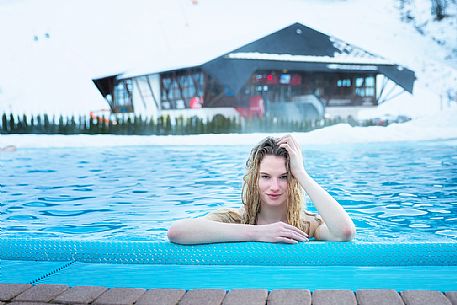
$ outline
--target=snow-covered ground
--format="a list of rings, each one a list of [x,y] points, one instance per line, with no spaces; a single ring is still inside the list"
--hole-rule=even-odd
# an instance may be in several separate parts
[[[305,133],[292,133],[303,146],[315,145],[356,143],[417,141],[432,140],[457,140],[457,106],[453,106],[447,113],[442,116],[440,121],[436,121],[436,117],[430,116],[420,118],[401,124],[392,124],[386,127],[352,127],[346,124],[341,124]],[[18,149],[23,148],[77,147],[123,146],[138,145],[244,145],[252,146],[268,135],[279,137],[283,134],[267,134],[257,133],[255,134],[213,134],[178,136],[138,136],[98,135],[0,135],[0,148],[9,145],[15,145]]]
[[[368,117],[390,114],[404,114],[415,119],[405,124],[365,128],[340,125],[298,135],[302,142],[311,143],[423,140],[457,138],[457,111],[454,103],[449,103],[448,95],[457,90],[457,30],[456,21],[450,18],[439,24],[429,15],[428,0],[414,0],[417,20],[413,23],[401,23],[395,0],[370,1],[369,7],[366,0],[250,0],[193,0],[150,1],[146,0],[65,0],[0,0],[0,112],[67,114],[84,114],[108,107],[90,79],[116,73],[146,73],[168,68],[200,64],[295,22],[300,22],[317,30],[341,39],[414,70],[417,77],[413,96],[406,93],[373,109],[365,111],[362,115]],[[187,136],[177,141],[171,137],[123,137],[105,136],[37,136],[1,135],[0,147],[13,144],[19,147],[93,145],[110,145],[115,142],[127,145],[148,144],[172,144],[177,142],[191,144],[242,143],[251,144],[263,135]]]

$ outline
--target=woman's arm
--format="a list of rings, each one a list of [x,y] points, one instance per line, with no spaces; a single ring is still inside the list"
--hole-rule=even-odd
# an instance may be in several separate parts
[[[309,175],[304,168],[303,161],[303,156],[300,147],[296,141],[290,134],[280,139],[278,143],[288,151],[290,159],[290,167],[293,175],[298,181],[310,198],[325,223],[319,226],[314,233],[315,238],[319,240],[344,241],[352,240],[355,236],[356,232],[355,226],[348,214],[340,204],[324,189],[313,179]]]
[[[187,219],[176,221],[170,228],[167,234],[169,241],[180,244],[198,244],[222,242],[249,241],[275,242],[288,243],[296,243],[299,241],[307,241],[307,235],[295,227],[282,222],[279,222],[267,225],[252,225],[228,223],[224,223],[216,221],[208,220],[201,218],[195,219]]]
[[[308,195],[325,223],[321,225],[315,230],[314,237],[318,240],[343,241],[350,241],[355,237],[356,231],[355,226],[350,217],[341,205],[324,189],[304,171],[296,177],[300,184]]]

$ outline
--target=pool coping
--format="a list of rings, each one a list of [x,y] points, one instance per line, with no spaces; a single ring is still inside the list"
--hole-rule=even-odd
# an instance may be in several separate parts
[[[217,243],[213,244],[189,245],[180,245],[167,242],[137,241],[96,241],[56,239],[0,238],[0,259],[13,260],[84,262],[91,263],[153,264],[204,265],[264,265],[275,266],[279,264],[293,266],[303,265],[324,266],[418,266],[423,265],[446,266],[450,265],[457,266],[457,242],[407,242],[403,243],[381,242],[331,242],[315,241],[311,243],[300,243],[292,245],[256,242]]]
[[[189,290],[174,289],[113,288],[98,286],[77,286],[71,287],[67,285],[49,284],[35,284],[0,284],[0,305],[19,305],[72,304],[115,305],[143,305],[152,304],[175,305],[199,305],[203,304],[212,305],[267,304],[272,305],[276,304],[293,305],[297,304],[304,305],[334,304],[343,305],[366,305],[371,304],[414,305],[428,304],[441,305],[457,305],[457,291],[417,290],[398,291],[390,289],[362,289],[354,291],[348,290],[316,290],[312,291],[305,289],[275,289],[271,290],[263,289],[193,289]]]

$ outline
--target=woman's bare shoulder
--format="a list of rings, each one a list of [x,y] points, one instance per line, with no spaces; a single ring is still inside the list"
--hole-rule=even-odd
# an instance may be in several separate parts
[[[205,219],[227,223],[241,223],[242,218],[244,213],[244,207],[239,207],[241,208],[221,208],[214,211],[202,217]]]
[[[310,211],[305,210],[303,213],[303,221],[306,229],[307,229],[309,237],[314,237],[314,234],[317,228],[318,227],[324,223],[323,219],[322,218],[319,214],[310,212]]]
[[[322,219],[320,215],[316,213],[311,212],[307,210],[304,210],[303,215],[304,220],[307,221],[322,221]]]

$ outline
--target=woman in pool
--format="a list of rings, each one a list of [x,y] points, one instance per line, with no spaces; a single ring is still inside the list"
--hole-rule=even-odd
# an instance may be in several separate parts
[[[307,241],[312,237],[316,240],[341,241],[349,241],[354,238],[356,230],[352,220],[341,205],[315,181],[311,178],[304,168],[302,152],[297,142],[290,134],[279,139],[268,137],[253,148],[246,164],[247,171],[244,177],[244,184],[242,190],[242,196],[243,206],[239,209],[223,209],[209,214],[201,218],[179,220],[172,225],[168,232],[168,237],[171,242],[182,244],[194,244],[239,241],[254,241],[288,243],[293,244],[299,242]],[[307,212],[304,208],[304,201],[302,189],[306,192],[318,211],[320,215]]]

